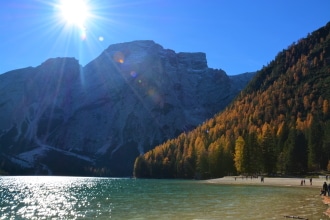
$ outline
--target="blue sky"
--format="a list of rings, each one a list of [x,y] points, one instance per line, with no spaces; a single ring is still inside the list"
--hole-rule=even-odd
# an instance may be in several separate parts
[[[47,59],[54,57],[75,57],[83,66],[98,56],[111,44],[140,40],[153,40],[167,49],[171,49],[177,52],[206,52],[209,67],[224,70],[230,75],[259,70],[263,66],[273,60],[277,53],[330,21],[330,0],[251,0],[136,0],[85,0],[89,6],[89,15],[84,24],[84,30],[77,26],[67,22],[59,11],[60,0],[12,0],[0,2],[0,73],[29,66],[37,66]],[[87,35],[84,39],[80,36],[82,31]]]

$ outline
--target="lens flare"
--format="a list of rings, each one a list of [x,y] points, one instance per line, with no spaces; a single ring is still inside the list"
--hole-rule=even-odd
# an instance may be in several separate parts
[[[113,56],[114,61],[120,63],[124,63],[124,54],[121,52],[116,52]]]
[[[82,27],[84,28],[81,28],[81,35],[80,35],[82,40],[86,40],[87,36],[86,32],[86,28]]]
[[[137,75],[138,74],[134,71],[131,71],[130,74],[134,79]]]

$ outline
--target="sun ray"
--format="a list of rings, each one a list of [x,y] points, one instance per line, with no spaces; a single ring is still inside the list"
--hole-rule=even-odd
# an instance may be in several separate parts
[[[84,0],[61,0],[59,5],[59,9],[63,18],[68,24],[72,24],[77,26],[81,28],[85,26],[85,23],[89,16],[89,8],[87,2]]]

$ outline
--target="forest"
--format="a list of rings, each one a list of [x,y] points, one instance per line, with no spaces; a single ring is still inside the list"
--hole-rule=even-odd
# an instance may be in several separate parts
[[[227,175],[250,175],[254,174],[273,175],[300,175],[312,172],[330,171],[330,114],[329,110],[330,94],[330,22],[323,27],[311,33],[279,52],[273,60],[257,72],[255,76],[245,89],[241,92],[227,108],[190,132],[180,134],[177,138],[169,140],[135,159],[134,176],[138,178],[175,178],[200,179],[221,177]]]

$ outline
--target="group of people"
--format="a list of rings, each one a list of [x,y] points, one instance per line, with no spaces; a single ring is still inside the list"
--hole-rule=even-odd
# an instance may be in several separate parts
[[[320,195],[322,195],[326,196],[328,192],[328,196],[330,196],[330,182],[328,186],[327,182],[324,182],[323,186],[322,187]]]
[[[301,186],[306,185],[305,179],[304,179],[302,180],[301,181]],[[310,185],[312,185],[312,178],[309,179]]]

